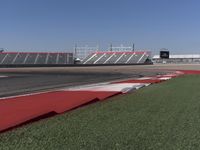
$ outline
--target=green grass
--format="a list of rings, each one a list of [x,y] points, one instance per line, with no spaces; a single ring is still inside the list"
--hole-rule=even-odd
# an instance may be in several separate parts
[[[61,149],[133,149],[164,149],[168,150],[189,149],[200,149],[200,76],[193,75],[178,78],[159,84],[155,84],[130,94],[115,97],[103,102],[98,102],[94,104],[83,107],[67,113],[33,123],[2,134],[0,134],[0,150],[9,149],[13,150],[16,149],[46,149],[50,150]]]

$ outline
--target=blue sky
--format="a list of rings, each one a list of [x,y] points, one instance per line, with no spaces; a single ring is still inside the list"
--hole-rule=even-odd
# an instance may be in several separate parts
[[[200,1],[196,0],[0,0],[0,47],[5,48],[11,51],[59,51],[73,48],[74,43],[99,43],[103,49],[109,46],[109,42],[118,43],[134,42],[136,48],[149,49],[157,51],[161,48],[167,48],[175,53],[200,53]]]

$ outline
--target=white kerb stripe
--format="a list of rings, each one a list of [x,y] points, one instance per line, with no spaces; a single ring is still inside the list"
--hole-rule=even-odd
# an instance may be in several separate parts
[[[136,79],[137,80],[148,80],[155,79],[155,77],[143,77]]]
[[[0,75],[0,78],[5,78],[9,76],[6,76]]]
[[[69,89],[69,91],[110,91],[123,92],[127,91],[126,92],[133,89],[138,89],[144,86],[146,86],[146,84],[140,83],[115,83],[117,84],[112,84],[102,85],[96,86],[86,87],[80,88],[82,87],[75,89]]]
[[[170,77],[160,77],[157,79],[162,80],[168,80],[172,78]]]

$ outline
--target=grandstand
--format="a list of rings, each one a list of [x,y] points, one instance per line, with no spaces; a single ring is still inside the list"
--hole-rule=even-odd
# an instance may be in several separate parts
[[[41,52],[0,52],[0,65],[58,65],[73,64],[73,53],[64,53]]]
[[[140,64],[149,63],[150,57],[150,52],[137,52],[131,51],[133,52],[124,51],[124,52],[108,51],[110,52],[97,52],[89,54],[84,60],[83,58],[82,64],[94,64],[92,65],[99,64]]]
[[[150,57],[150,52],[146,51],[135,51],[134,49],[134,45],[133,47],[129,46],[124,46],[122,45],[114,47],[112,45],[109,50],[110,51],[99,51],[98,49],[98,45],[96,46],[85,46],[79,47],[76,45],[74,49],[74,53],[56,52],[14,52],[0,51],[0,67],[6,67],[31,66],[39,66],[37,67],[44,66],[65,66],[63,65],[71,66],[75,65],[78,66],[78,65],[82,66],[86,65],[90,66],[95,65],[115,65],[146,64],[152,64]]]

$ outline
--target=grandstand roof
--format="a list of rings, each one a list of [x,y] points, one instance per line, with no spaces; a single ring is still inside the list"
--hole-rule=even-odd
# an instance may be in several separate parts
[[[129,54],[145,54],[143,53],[148,54],[152,53],[149,51],[117,51],[119,52],[113,51],[99,51],[92,53],[95,54],[93,53],[98,54],[114,54],[112,53],[119,54],[124,54],[122,53]]]

